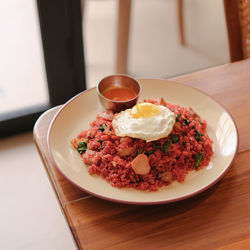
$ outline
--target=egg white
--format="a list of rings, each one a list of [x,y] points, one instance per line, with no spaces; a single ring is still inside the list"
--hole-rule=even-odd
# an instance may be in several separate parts
[[[144,118],[145,117],[134,118],[130,113],[131,109],[128,109],[119,113],[113,120],[112,123],[114,129],[117,136],[129,136],[135,138],[146,140],[148,142],[160,139],[168,136],[171,132],[175,123],[175,114],[167,108],[163,106],[158,105],[159,110],[158,114],[150,117]]]

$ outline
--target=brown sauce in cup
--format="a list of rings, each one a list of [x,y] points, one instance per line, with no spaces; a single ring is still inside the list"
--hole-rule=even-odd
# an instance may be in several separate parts
[[[119,101],[123,101],[128,100],[135,98],[137,94],[136,95],[135,91],[129,88],[119,87],[111,87],[107,89],[101,94],[105,97],[111,100]]]

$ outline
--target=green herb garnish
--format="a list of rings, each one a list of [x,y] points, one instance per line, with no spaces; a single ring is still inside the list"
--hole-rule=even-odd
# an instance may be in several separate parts
[[[98,141],[100,144],[101,149],[103,149],[102,144],[103,142],[100,138]]]
[[[194,157],[195,161],[195,170],[196,168],[196,171],[199,166],[201,161],[202,161],[203,157],[201,153],[199,152],[197,152]]]
[[[175,120],[177,123],[180,119],[181,114],[176,114],[176,118]]]
[[[202,138],[203,134],[200,134],[196,129],[195,132],[194,136],[195,138],[198,142],[202,140]]]
[[[183,125],[186,126],[188,126],[191,122],[189,120],[185,119],[183,121]]]
[[[149,157],[155,150],[156,149],[151,149],[153,150],[147,151],[146,150],[145,155],[147,155]]]
[[[155,147],[155,149],[157,149],[161,150],[161,146],[160,143],[157,143]]]
[[[99,132],[103,132],[107,127],[107,125],[106,124],[100,125],[102,124],[99,124],[98,129]]]
[[[171,142],[174,144],[180,143],[179,142],[179,135],[175,134],[171,134],[170,137]]]
[[[142,149],[138,149],[137,151],[137,155],[141,154],[142,153]]]
[[[163,151],[165,155],[166,153],[170,147],[171,143],[168,139],[164,144],[163,147]]]
[[[83,154],[87,149],[87,142],[85,141],[83,141],[79,143],[77,149],[80,154]]]

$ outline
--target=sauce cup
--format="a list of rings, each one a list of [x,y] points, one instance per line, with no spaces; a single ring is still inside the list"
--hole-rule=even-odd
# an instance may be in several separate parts
[[[105,109],[110,110],[114,112],[119,112],[132,107],[137,103],[139,96],[141,92],[141,87],[138,81],[130,76],[121,74],[113,75],[108,76],[101,80],[97,86],[97,90],[99,97],[100,102]]]

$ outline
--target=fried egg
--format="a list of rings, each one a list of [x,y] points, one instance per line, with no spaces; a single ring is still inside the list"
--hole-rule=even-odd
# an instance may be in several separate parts
[[[160,139],[168,136],[171,132],[173,128],[175,121],[175,114],[164,106],[160,105],[155,105],[151,103],[140,103],[129,109],[121,112],[115,116],[112,122],[113,127],[117,136],[129,136],[135,138],[146,140],[148,142]]]

